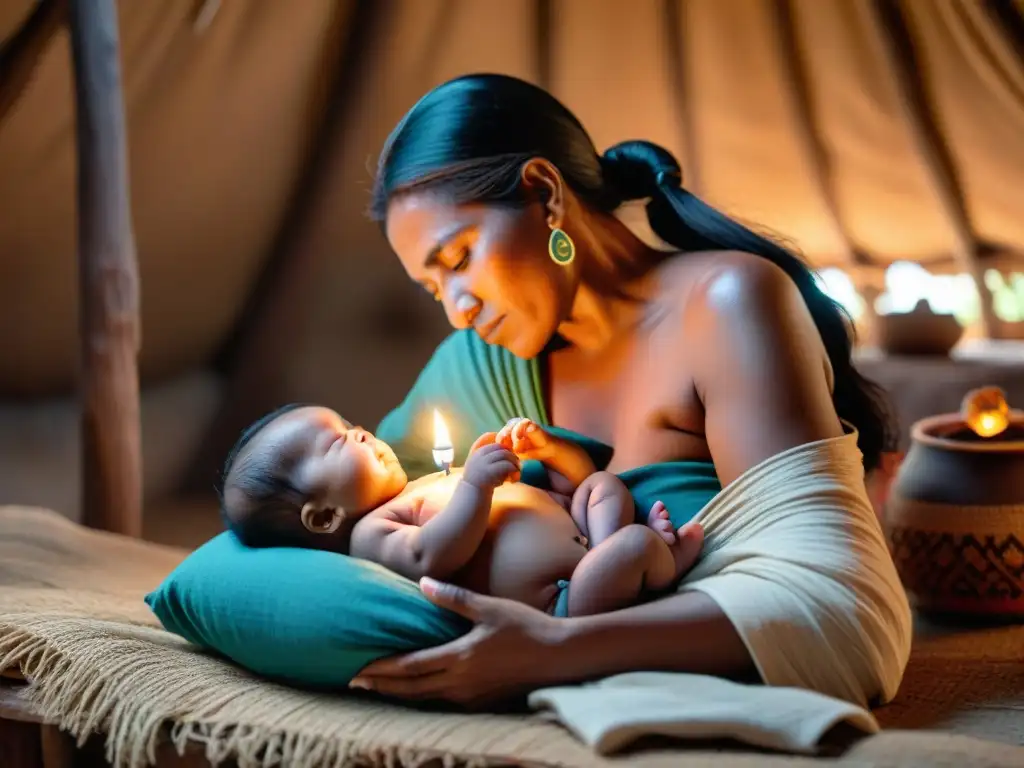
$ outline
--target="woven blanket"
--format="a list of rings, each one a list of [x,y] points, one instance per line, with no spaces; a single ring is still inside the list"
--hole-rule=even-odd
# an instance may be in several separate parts
[[[180,750],[201,748],[212,763],[231,759],[243,767],[279,764],[297,768],[359,765],[416,766],[439,759],[446,765],[647,766],[761,766],[817,764],[912,766],[916,765],[1017,766],[1024,764],[1024,627],[940,633],[922,626],[899,697],[891,704],[873,713],[886,731],[854,742],[837,759],[778,755],[728,744],[645,743],[614,757],[601,757],[547,715],[444,714],[350,695],[313,694],[264,681],[163,631],[141,599],[188,553],[82,528],[47,510],[0,506],[0,670],[19,670],[28,680],[28,696],[40,715],[82,739],[95,732],[105,733],[108,761],[133,768],[152,762],[160,739],[168,739]]]

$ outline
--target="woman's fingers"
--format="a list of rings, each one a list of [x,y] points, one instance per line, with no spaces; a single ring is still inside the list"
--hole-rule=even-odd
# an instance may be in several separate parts
[[[547,435],[536,423],[529,419],[523,418],[513,425],[509,434],[509,439],[514,451],[525,456],[546,446],[547,442]]]
[[[437,673],[449,668],[460,652],[462,644],[458,640],[443,645],[379,660],[368,665],[353,679],[351,687],[362,687],[356,681],[363,682],[369,679],[376,680],[381,678],[404,677],[414,678]]]
[[[496,439],[497,442],[504,444],[511,449],[512,435],[516,425],[522,420],[518,418],[513,418],[506,423],[497,434]]]
[[[517,422],[513,428],[512,433],[514,440],[518,442],[522,441],[526,439],[526,432],[531,423],[528,419],[522,419]]]
[[[409,700],[424,699],[446,699],[451,697],[446,695],[452,685],[451,676],[445,672],[415,677],[395,677],[355,678],[349,687],[373,691],[385,695],[397,697]]]
[[[419,585],[422,592],[431,602],[440,607],[453,611],[475,623],[480,621],[482,611],[486,603],[486,598],[464,588],[425,577],[420,579]]]

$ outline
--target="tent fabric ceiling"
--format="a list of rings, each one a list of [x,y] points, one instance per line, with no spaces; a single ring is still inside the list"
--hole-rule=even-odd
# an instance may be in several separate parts
[[[505,71],[547,86],[582,119],[600,149],[627,138],[646,138],[669,147],[682,161],[687,185],[713,203],[790,241],[816,266],[862,263],[862,273],[907,258],[944,270],[957,269],[958,231],[939,190],[947,165],[972,238],[991,264],[1013,264],[1024,250],[1024,1],[906,0],[384,0],[370,3],[307,0],[297,3],[221,2],[205,28],[195,25],[206,4],[195,0],[164,0],[158,3],[119,3],[134,220],[143,289],[142,376],[156,379],[209,361],[233,331],[260,272],[276,248],[325,114],[331,83],[344,77],[340,119],[323,162],[331,171],[319,185],[301,248],[316,251],[323,279],[305,311],[336,329],[345,295],[356,301],[401,279],[378,230],[363,217],[371,163],[393,123],[428,87],[468,71]],[[73,106],[67,34],[62,30],[47,43],[24,90],[0,123],[0,325],[21,330],[0,341],[0,393],[24,395],[66,390],[73,380],[76,318]],[[920,147],[898,68],[893,64],[891,18],[901,20],[917,66],[910,86],[926,103],[925,128],[937,136],[937,164]],[[36,5],[30,0],[0,0],[0,41],[10,41]]]

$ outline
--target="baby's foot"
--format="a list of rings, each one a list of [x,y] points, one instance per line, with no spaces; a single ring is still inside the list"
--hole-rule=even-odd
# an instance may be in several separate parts
[[[674,559],[676,570],[676,578],[688,571],[696,562],[700,555],[703,546],[704,536],[703,528],[699,523],[692,521],[685,524],[677,529],[673,526],[666,507],[662,502],[658,501],[652,507],[649,513],[647,523],[669,547]]]
[[[673,525],[668,513],[667,508],[663,502],[657,500],[652,507],[648,515],[647,522],[648,527],[655,531],[669,546],[674,545],[677,540],[676,533]]]

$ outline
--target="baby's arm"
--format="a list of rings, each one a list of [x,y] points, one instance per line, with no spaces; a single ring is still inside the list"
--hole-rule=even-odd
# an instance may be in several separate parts
[[[418,522],[423,500],[408,502],[399,499],[371,513],[358,522],[352,532],[350,552],[353,556],[376,562],[414,581],[426,576],[438,579],[447,579],[466,565],[478,549],[486,533],[493,491],[508,477],[519,471],[519,464],[514,455],[496,444],[477,451],[465,467],[463,475],[444,509],[421,526]]]
[[[522,460],[539,460],[547,470],[551,490],[569,496],[590,476],[598,470],[587,452],[577,444],[563,438],[553,435],[531,420],[527,419],[513,419],[508,422],[497,435],[496,442],[515,452]]]

